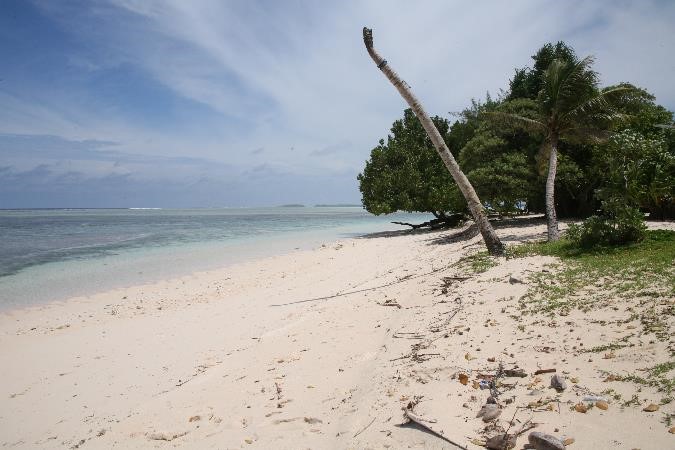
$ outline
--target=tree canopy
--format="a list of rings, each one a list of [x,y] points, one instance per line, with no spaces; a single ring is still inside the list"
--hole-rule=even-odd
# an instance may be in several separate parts
[[[577,94],[562,104],[568,111],[568,119],[575,115],[580,126],[567,128],[565,137],[560,140],[557,173],[555,180],[555,206],[559,217],[584,218],[596,213],[609,193],[628,192],[622,201],[630,202],[654,218],[675,218],[675,131],[672,127],[673,113],[657,103],[655,98],[644,89],[629,83],[598,87],[598,74],[589,69],[591,60],[578,58],[573,48],[564,42],[543,45],[532,57],[532,67],[517,68],[509,84],[510,88],[496,99],[488,97],[483,101],[474,101],[451,122],[443,117],[434,117],[433,121],[487,208],[495,213],[544,212],[544,191],[547,172],[547,151],[542,142],[545,130],[538,135],[513,124],[488,120],[486,112],[511,114],[538,121],[543,120],[542,107],[554,112],[553,92],[544,92],[546,72],[552,64],[585,64],[592,82],[589,90]],[[422,128],[410,110],[406,110],[402,119],[395,122],[388,137],[373,149],[359,180],[364,205],[368,211],[377,214],[389,213],[397,210],[430,212],[438,216],[466,210],[452,179],[444,168]],[[611,103],[611,112],[618,121],[607,115],[604,102]],[[594,103],[591,99],[598,96],[603,99]]]

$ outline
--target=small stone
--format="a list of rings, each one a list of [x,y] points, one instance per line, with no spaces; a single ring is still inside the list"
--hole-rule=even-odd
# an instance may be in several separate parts
[[[587,406],[582,403],[579,403],[574,406],[575,411],[582,413],[586,413],[588,409]]]
[[[605,401],[599,400],[601,401],[597,401],[595,404],[596,407],[602,410],[607,410],[608,408],[608,403]]]
[[[512,275],[510,275],[509,279],[509,283],[512,284],[521,284],[523,283],[522,279],[519,278]]]
[[[495,398],[491,396],[489,396],[486,401],[487,404],[495,404],[497,403]]]
[[[671,427],[668,431],[670,432],[668,433],[675,434],[675,427]]]
[[[567,387],[564,377],[558,374],[554,374],[551,378],[550,386],[560,392],[565,390]]]
[[[516,443],[516,437],[512,435],[501,434],[492,437],[487,440],[485,447],[489,449],[496,450],[511,449],[515,447]]]
[[[488,357],[487,360],[489,362],[495,362],[496,360],[496,358],[494,357]]]
[[[469,378],[467,374],[461,373],[460,373],[458,377],[460,383],[467,386]]]
[[[570,381],[575,384],[579,383],[579,379],[577,377],[573,377],[569,379],[571,380]]]
[[[648,412],[655,412],[659,410],[659,406],[655,404],[651,403],[653,404],[650,404],[643,409],[643,411]]]
[[[531,445],[537,450],[565,450],[565,444],[559,439],[551,435],[546,434],[539,432],[533,432],[528,435],[528,440]]]
[[[501,409],[495,404],[485,404],[481,409],[476,416],[478,418],[482,418],[483,422],[489,422],[499,417],[501,413]]]
[[[563,442],[564,445],[567,446],[568,446],[574,443],[575,441],[575,439],[573,438],[566,438]]]

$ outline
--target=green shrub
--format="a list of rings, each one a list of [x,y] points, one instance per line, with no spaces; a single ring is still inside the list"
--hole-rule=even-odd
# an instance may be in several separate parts
[[[645,237],[647,228],[644,222],[644,216],[638,209],[630,207],[625,207],[614,211],[613,215],[591,216],[579,225],[573,224],[568,228],[567,235],[568,239],[580,247],[587,248],[598,246],[611,246],[628,244],[642,241]]]

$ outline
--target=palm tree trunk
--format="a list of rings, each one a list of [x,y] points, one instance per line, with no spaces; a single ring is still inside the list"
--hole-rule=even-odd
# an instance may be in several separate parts
[[[460,168],[432,121],[408,86],[373,48],[372,30],[364,27],[363,32],[364,43],[369,54],[377,66],[385,75],[409,105],[423,126],[444,163],[466,200],[470,211],[474,220],[478,226],[489,253],[493,255],[504,255],[504,247],[488,220],[486,212],[470,182]]]
[[[555,185],[555,180],[557,169],[557,155],[558,137],[554,134],[550,139],[550,151],[547,180],[546,185],[546,193],[545,197],[546,203],[547,227],[548,241],[557,241],[560,237],[558,224],[555,207],[554,193]]]

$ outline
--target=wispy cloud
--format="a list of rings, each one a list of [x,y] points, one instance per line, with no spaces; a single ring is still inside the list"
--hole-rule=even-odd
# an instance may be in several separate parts
[[[151,164],[132,163],[132,157],[190,157],[234,167],[231,172],[242,178],[267,163],[267,190],[289,197],[280,202],[301,201],[308,191],[285,188],[288,176],[306,180],[321,176],[343,180],[342,201],[358,199],[355,177],[371,150],[406,106],[366,56],[360,34],[362,25],[374,27],[377,46],[413,88],[431,113],[442,115],[462,109],[474,98],[506,88],[515,67],[530,64],[530,55],[544,42],[566,40],[582,54],[595,53],[604,83],[631,81],[655,93],[658,101],[673,109],[675,105],[675,87],[664,74],[673,72],[675,4],[671,2],[591,2],[573,1],[463,2],[429,1],[421,4],[401,1],[338,2],[266,1],[101,0],[94,2],[68,1],[63,2],[35,1],[32,13],[53,26],[54,37],[44,34],[35,39],[59,41],[37,69],[8,74],[0,85],[0,133],[60,136],[74,147],[60,150],[64,160],[86,140],[117,143],[114,147],[98,149],[127,155],[114,162],[109,174],[118,174],[134,165],[134,176],[157,173]],[[33,154],[32,167],[37,167],[45,156],[37,145],[22,151]],[[9,152],[7,138],[0,137],[0,153]],[[240,190],[242,196],[253,199],[257,196]],[[166,160],[158,166],[170,167]]]

